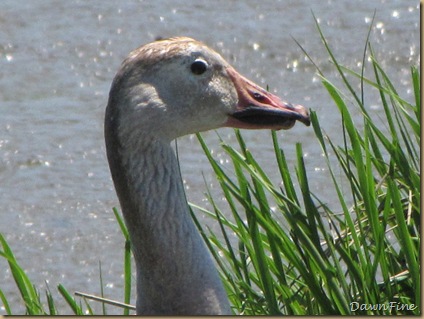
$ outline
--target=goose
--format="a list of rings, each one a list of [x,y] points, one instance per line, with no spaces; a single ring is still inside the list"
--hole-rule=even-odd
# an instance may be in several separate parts
[[[232,313],[228,298],[212,258],[191,218],[175,153],[170,142],[184,135],[225,127],[248,129],[290,129],[298,120],[309,127],[310,123],[309,112],[305,107],[285,102],[241,75],[216,52],[201,42],[185,37],[176,37],[148,43],[129,53],[113,80],[106,109],[104,130],[107,157],[114,185],[129,234],[136,268],[136,314],[141,315],[227,315]]]

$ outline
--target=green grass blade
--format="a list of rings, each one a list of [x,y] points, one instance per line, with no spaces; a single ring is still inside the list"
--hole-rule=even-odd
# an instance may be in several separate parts
[[[70,307],[74,314],[77,315],[81,316],[84,315],[83,311],[80,305],[77,304],[77,303],[70,293],[66,290],[62,284],[59,284],[57,288],[58,288],[59,293],[63,296],[65,300]]]
[[[131,260],[132,259],[131,244],[128,231],[123,219],[116,208],[113,208],[113,212],[118,223],[125,240],[124,255],[124,304],[130,304],[131,300],[132,273]],[[130,309],[124,307],[123,314],[125,316],[129,315]]]
[[[46,281],[46,284],[47,288],[45,294],[46,292],[46,297],[48,305],[49,311],[49,315],[56,316],[54,315],[58,315],[58,314],[53,297],[49,288]]]
[[[2,234],[0,234],[0,243],[3,248],[3,252],[0,252],[3,257],[5,257],[8,262],[12,274],[16,284],[20,292],[22,298],[25,304],[28,315],[34,315],[45,314],[37,292],[35,288],[28,277],[24,271],[19,265],[10,247],[6,241]]]
[[[0,288],[0,298],[1,300],[7,315],[12,315],[12,312],[10,306],[6,297],[3,291]]]
[[[420,282],[420,272],[418,263],[419,261],[419,246],[419,238],[416,238],[416,242],[414,243],[409,231],[405,218],[398,187],[394,184],[392,180],[388,180],[389,190],[391,193],[393,208],[396,219],[396,221],[400,234],[399,238],[402,248],[404,252],[407,264],[412,277],[412,283],[415,294],[415,305],[421,305]]]

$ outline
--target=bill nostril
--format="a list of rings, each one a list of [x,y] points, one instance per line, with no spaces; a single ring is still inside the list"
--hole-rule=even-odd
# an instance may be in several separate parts
[[[252,95],[253,98],[258,101],[261,102],[265,100],[265,97],[261,94],[257,92],[253,92]]]

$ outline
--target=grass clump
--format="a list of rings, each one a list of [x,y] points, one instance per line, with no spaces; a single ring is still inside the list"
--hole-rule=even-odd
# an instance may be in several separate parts
[[[212,166],[228,205],[231,215],[225,214],[213,197],[208,195],[212,210],[191,205],[218,220],[224,241],[220,241],[217,235],[206,231],[197,223],[220,268],[221,274],[236,313],[254,315],[316,315],[421,314],[420,277],[420,156],[419,152],[420,130],[420,86],[418,69],[410,68],[415,100],[412,104],[401,97],[377,60],[371,46],[367,43],[374,79],[368,79],[362,74],[340,65],[317,24],[322,40],[334,66],[342,79],[340,88],[329,81],[317,66],[324,87],[330,95],[342,117],[342,129],[343,145],[335,145],[331,136],[322,131],[316,112],[311,112],[312,126],[325,158],[331,178],[326,186],[334,188],[342,211],[334,211],[309,188],[301,143],[296,145],[296,176],[291,176],[284,151],[280,148],[275,131],[271,135],[282,185],[274,185],[249,151],[240,131],[235,132],[239,146],[238,151],[221,140],[223,148],[232,162],[235,175],[230,175],[211,154],[200,134],[198,138]],[[367,109],[363,96],[366,88],[378,90],[384,112],[382,123],[387,123],[383,129],[379,128]],[[347,103],[352,100],[362,115],[362,123],[355,125]],[[343,192],[340,179],[335,174],[336,165],[350,185],[348,192]],[[360,89],[357,93],[351,83],[353,79],[360,79]],[[231,234],[235,234],[237,241],[235,247],[230,244]],[[337,165],[330,163],[331,152],[337,157]],[[296,191],[293,184],[298,184],[301,191]],[[282,216],[286,223],[278,223]]]
[[[279,144],[276,132],[270,134],[277,164],[276,171],[281,179],[281,185],[274,185],[251,153],[240,131],[235,130],[239,149],[222,142],[222,147],[231,159],[234,171],[229,174],[212,155],[199,133],[198,139],[215,173],[227,203],[225,209],[209,194],[210,210],[191,204],[193,210],[200,210],[215,219],[220,224],[221,235],[202,228],[193,212],[193,217],[217,263],[235,313],[250,315],[316,315],[421,314],[420,263],[420,113],[420,85],[418,68],[411,67],[411,82],[415,100],[411,103],[402,98],[377,60],[368,40],[365,52],[369,54],[372,78],[364,77],[364,69],[359,73],[340,64],[335,57],[317,23],[319,33],[332,62],[341,79],[340,84],[334,85],[316,65],[324,87],[331,97],[342,118],[342,132],[335,132],[336,136],[343,136],[343,145],[335,145],[334,138],[322,130],[316,112],[311,112],[312,125],[317,141],[321,147],[331,178],[326,186],[334,188],[340,209],[335,210],[310,189],[301,144],[296,145],[296,174],[291,174],[286,156]],[[6,259],[26,308],[26,315],[58,315],[50,289],[46,289],[45,302],[18,263],[4,237],[0,233],[0,256]],[[120,215],[114,211],[125,238],[124,265],[124,303],[129,303],[131,288],[131,256],[128,234]],[[384,126],[380,128],[368,110],[364,98],[365,89],[376,90],[380,96]],[[95,314],[86,298],[78,301],[60,284],[57,288],[74,315]],[[348,106],[353,103],[362,115],[362,123],[355,124]],[[0,300],[7,314],[15,314],[0,286]],[[343,191],[341,179],[336,173],[339,169],[350,187]],[[356,91],[352,82],[360,81],[360,88]],[[128,315],[131,308],[125,307],[122,314]],[[337,166],[332,161],[333,155],[337,160]],[[108,313],[103,306],[102,314]]]
[[[130,311],[134,311],[135,307],[129,305],[131,296],[131,250],[128,232],[121,216],[115,208],[114,213],[125,240],[124,259],[124,302],[117,302],[103,297],[103,283],[100,265],[100,287],[101,295],[100,297],[78,292],[70,293],[61,283],[57,287],[58,291],[69,308],[71,314],[80,316],[83,315],[108,315],[106,305],[123,308],[122,315],[129,315]],[[15,282],[17,286],[25,308],[25,315],[49,315],[56,316],[61,314],[57,309],[57,304],[48,286],[45,292],[45,302],[39,292],[20,266],[4,236],[0,232],[0,256],[6,259]],[[16,315],[9,303],[7,296],[5,295],[0,286],[0,300],[3,305],[6,315]],[[101,303],[101,313],[96,312],[90,305],[89,300],[94,300]],[[81,298],[74,298],[74,294]]]

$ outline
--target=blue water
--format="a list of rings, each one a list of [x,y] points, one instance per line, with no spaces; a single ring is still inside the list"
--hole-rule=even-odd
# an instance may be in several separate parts
[[[417,1],[253,1],[69,1],[27,1],[3,0],[0,6],[0,204],[0,231],[10,243],[19,261],[38,288],[43,292],[47,281],[56,298],[61,300],[54,288],[61,282],[70,292],[77,291],[99,294],[99,261],[101,262],[106,296],[122,301],[122,253],[123,241],[112,213],[112,207],[118,206],[105,155],[103,136],[103,117],[111,81],[122,60],[130,50],[157,37],[184,35],[201,40],[217,50],[244,75],[289,101],[307,106],[317,111],[321,124],[329,134],[338,138],[340,127],[340,120],[330,99],[321,85],[314,68],[306,59],[292,37],[302,45],[329,76],[337,80],[318,35],[311,11],[315,14],[339,60],[348,66],[360,68],[366,35],[376,8],[376,17],[371,33],[371,40],[377,56],[399,88],[399,93],[412,101],[409,76],[410,65],[419,65],[419,10]],[[294,162],[294,144],[302,142],[312,189],[332,204],[334,194],[325,187],[328,178],[321,152],[311,129],[297,124],[292,130],[278,133],[289,161]],[[202,172],[209,186],[216,186],[210,169],[194,137],[179,138],[178,148],[189,200],[201,205],[208,205],[204,200],[205,187]],[[272,172],[274,163],[269,132],[244,132],[250,147],[268,172]],[[14,313],[22,313],[23,308],[6,263],[0,258],[0,289],[7,295]],[[204,134],[210,146],[225,165],[227,159],[220,149],[216,133]],[[370,108],[377,116],[380,111],[377,97],[371,93],[368,98]],[[231,130],[225,129],[219,132],[228,142],[235,143]],[[62,314],[71,314],[67,306],[60,300],[59,307]],[[213,221],[205,220],[212,228]],[[0,314],[5,314],[0,305]]]

